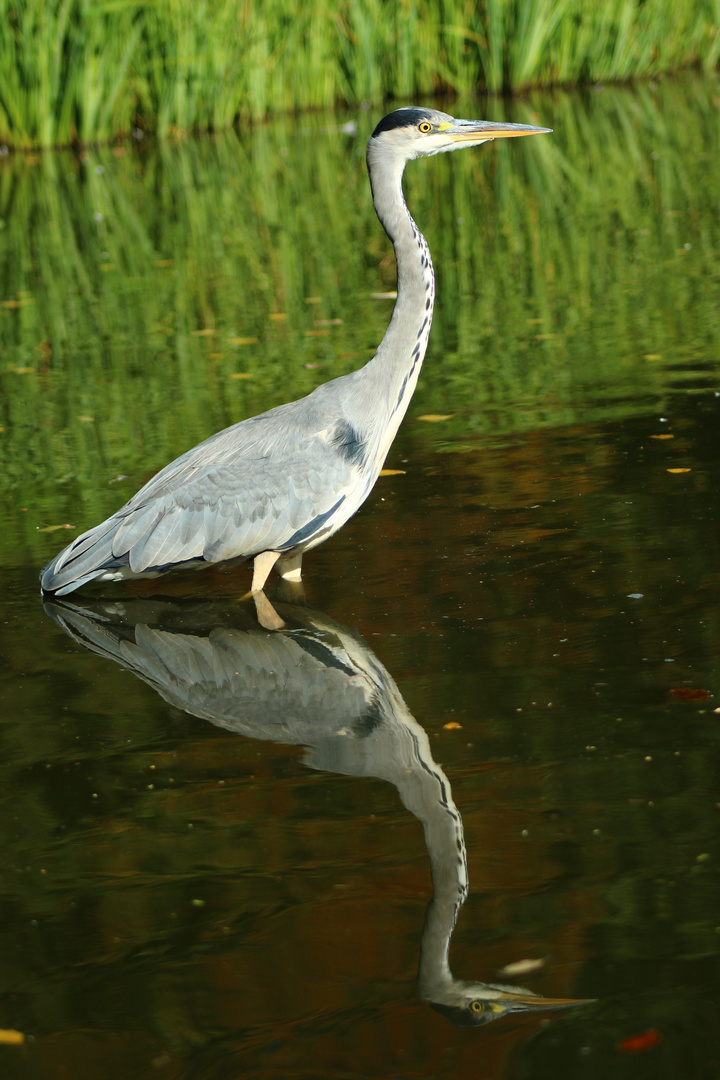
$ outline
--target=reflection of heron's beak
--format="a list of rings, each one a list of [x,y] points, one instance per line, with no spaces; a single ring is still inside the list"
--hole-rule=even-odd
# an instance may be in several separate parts
[[[540,996],[529,991],[515,992],[499,992],[488,1005],[492,1011],[503,1012],[542,1010],[570,1007],[593,1003],[595,999],[568,999],[560,998],[556,999]]]
[[[489,121],[473,121],[457,120],[444,131],[454,142],[466,144],[480,143],[500,138],[506,138],[545,133],[550,133],[552,129],[528,125]]]

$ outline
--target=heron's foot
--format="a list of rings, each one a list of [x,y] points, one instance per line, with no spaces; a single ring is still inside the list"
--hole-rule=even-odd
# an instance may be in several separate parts
[[[267,579],[273,567],[280,557],[280,552],[269,550],[260,553],[254,557],[253,568],[253,578],[251,588],[251,594],[260,593],[263,589]]]
[[[281,619],[270,601],[264,592],[261,591],[252,593],[255,604],[258,621],[263,628],[272,631],[276,631],[281,629],[285,626],[285,622]]]

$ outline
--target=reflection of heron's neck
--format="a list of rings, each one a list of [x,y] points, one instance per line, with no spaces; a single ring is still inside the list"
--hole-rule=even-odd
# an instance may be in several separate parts
[[[450,970],[448,957],[450,941],[460,908],[466,899],[468,888],[467,862],[462,820],[453,801],[449,782],[441,768],[433,761],[426,732],[413,721],[412,736],[417,756],[414,765],[391,779],[396,785],[403,803],[422,823],[431,867],[433,897],[427,909],[422,939],[419,972],[419,990],[421,997],[433,999],[440,988],[454,981]]]
[[[438,990],[454,982],[448,964],[449,944],[459,910],[467,896],[468,882],[465,844],[461,817],[453,801],[449,781],[433,758],[427,734],[410,713],[394,681],[378,663],[368,667],[368,652],[359,655],[349,639],[346,643],[356,671],[366,670],[367,682],[379,691],[374,697],[377,725],[363,738],[332,737],[321,741],[307,751],[305,762],[311,767],[358,776],[364,775],[382,778],[396,787],[404,805],[422,824],[431,867],[433,898],[428,907],[422,941],[419,976],[421,996],[435,999],[433,989]]]
[[[453,980],[448,959],[450,941],[460,908],[466,899],[468,888],[466,857],[462,821],[451,800],[444,820],[425,824],[426,841],[430,858],[433,887],[433,897],[427,909],[422,938],[419,971],[419,990],[422,997],[431,998],[439,985]]]

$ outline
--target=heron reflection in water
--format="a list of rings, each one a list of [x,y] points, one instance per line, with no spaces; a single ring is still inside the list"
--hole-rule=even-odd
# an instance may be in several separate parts
[[[245,737],[305,747],[304,763],[310,768],[352,776],[381,778],[395,786],[405,807],[422,823],[430,862],[433,890],[422,934],[418,983],[419,995],[456,1024],[476,1027],[512,1013],[561,1008],[584,1003],[578,1000],[544,998],[518,986],[463,981],[454,977],[449,967],[449,946],[459,911],[469,891],[463,826],[446,775],[433,759],[427,734],[411,715],[392,677],[359,636],[323,615],[296,606],[281,608],[286,629],[274,633],[261,628],[244,607],[133,600],[121,604],[95,603],[87,608],[61,601],[46,601],[45,610],[76,642],[132,671],[175,707]]]
[[[417,384],[429,336],[435,296],[434,274],[428,246],[408,211],[402,192],[402,173],[409,160],[478,145],[497,139],[540,134],[549,129],[501,122],[459,120],[436,110],[410,107],[391,112],[376,127],[367,146],[367,166],[376,213],[394,247],[398,274],[397,299],[391,322],[373,358],[361,369],[320,386],[308,396],[243,421],[216,434],[166,466],[110,518],[75,539],[44,568],[40,576],[43,592],[63,596],[91,582],[156,576],[175,570],[253,561],[252,593],[261,591],[274,565],[287,581],[300,582],[302,555],[334,534],[362,505],[375,483]]]

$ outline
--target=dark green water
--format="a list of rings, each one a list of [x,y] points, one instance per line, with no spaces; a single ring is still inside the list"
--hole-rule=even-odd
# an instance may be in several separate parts
[[[0,159],[0,445],[2,449],[0,675],[0,1028],[24,1033],[23,1046],[0,1046],[2,1075],[19,1080],[71,1077],[247,1077],[713,1078],[720,1070],[716,1016],[720,1000],[720,604],[720,160],[717,83],[687,80],[639,89],[541,97],[515,106],[510,119],[554,127],[555,135],[410,165],[406,197],[432,248],[438,277],[438,311],[419,391],[387,465],[404,472],[381,479],[369,502],[338,536],[305,559],[306,607],[277,605],[289,625],[277,635],[258,628],[252,607],[236,602],[250,583],[245,569],[71,595],[72,608],[42,610],[36,572],[73,535],[116,507],[157,467],[218,427],[289,398],[362,363],[382,335],[392,303],[371,295],[395,287],[387,243],[372,214],[361,159],[371,117],[310,118],[230,138],[30,160]],[[487,1028],[459,1028],[430,1008],[415,975],[432,954],[427,930],[460,893],[436,779],[461,815],[471,885],[449,952],[454,977],[522,984],[545,996],[597,999],[572,1011],[505,1016]],[[543,958],[536,973],[497,977],[507,963]],[[456,111],[501,116],[499,102]],[[328,129],[355,118],[357,136]]]

